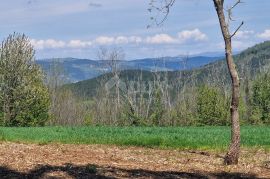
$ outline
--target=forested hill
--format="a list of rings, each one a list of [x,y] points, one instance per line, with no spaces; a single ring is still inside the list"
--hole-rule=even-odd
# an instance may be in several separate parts
[[[175,88],[180,88],[193,86],[197,86],[201,84],[208,84],[217,86],[222,87],[228,87],[230,84],[230,79],[225,59],[223,60],[217,61],[204,66],[198,69],[183,71],[156,72],[152,72],[136,70],[125,70],[121,72],[119,76],[122,81],[131,81],[135,80],[150,81],[154,80],[158,78],[162,80],[167,79],[169,85]],[[270,68],[270,41],[267,41],[256,45],[246,50],[239,54],[234,56],[234,57],[241,81],[242,87],[251,80],[253,80],[259,74],[268,71]],[[93,79],[83,81],[67,85],[65,86],[71,89],[76,95],[81,97],[90,98],[96,94],[97,90],[109,80],[113,75],[111,74],[107,74],[99,76]]]
[[[119,69],[126,70],[134,70],[159,71],[171,71],[187,69],[194,69],[215,61],[219,60],[224,56],[219,56],[216,54],[218,56],[192,56],[188,58],[184,56],[168,57],[154,58],[150,58],[131,60],[118,60],[117,63]],[[72,82],[76,82],[89,79],[94,78],[105,73],[110,72],[110,61],[106,60],[76,59],[78,58],[60,58],[58,59],[45,59],[37,60],[37,63],[41,66],[45,73],[49,73],[52,67],[56,62],[64,73],[68,81]]]

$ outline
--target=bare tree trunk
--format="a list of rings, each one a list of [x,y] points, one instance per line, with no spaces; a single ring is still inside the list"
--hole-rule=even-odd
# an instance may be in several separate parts
[[[233,59],[232,52],[232,45],[231,40],[233,36],[233,35],[230,34],[228,25],[226,22],[225,18],[223,4],[224,6],[224,0],[213,0],[214,2],[217,13],[219,19],[220,25],[224,40],[225,44],[226,56],[227,65],[229,70],[232,82],[232,98],[230,110],[231,112],[231,143],[228,151],[225,157],[224,163],[228,165],[235,164],[239,163],[238,162],[240,151],[240,133],[239,114],[238,110],[240,94],[240,84],[237,70]]]

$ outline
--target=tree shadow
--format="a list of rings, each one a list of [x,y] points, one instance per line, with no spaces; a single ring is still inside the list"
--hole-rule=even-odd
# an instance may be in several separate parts
[[[198,171],[193,173],[191,172],[166,171],[154,171],[139,169],[127,169],[115,167],[109,167],[99,166],[91,164],[81,166],[70,164],[66,164],[62,166],[39,165],[33,169],[27,172],[20,172],[16,171],[4,166],[0,166],[0,178],[14,178],[25,179],[51,178],[60,178],[56,176],[49,176],[47,175],[53,172],[61,172],[68,176],[72,178],[80,179],[93,178],[104,178],[108,179],[124,177],[125,178],[168,178],[185,178],[189,179],[202,178],[202,179],[206,178],[246,178],[244,179],[253,178],[257,178],[256,175],[251,174],[235,173],[228,173],[224,172],[216,173],[207,173]]]
[[[264,168],[269,169],[270,169],[270,161],[266,161],[263,163],[264,167]]]

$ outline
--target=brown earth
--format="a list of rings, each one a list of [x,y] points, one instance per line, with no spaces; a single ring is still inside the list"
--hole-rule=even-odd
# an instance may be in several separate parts
[[[30,144],[24,144],[4,142],[0,144],[0,178],[270,178],[270,152],[262,149],[243,149],[239,165],[233,166],[227,166],[223,165],[223,159],[224,153],[211,152],[207,151],[194,151],[166,150],[145,148],[133,147],[125,147],[101,145],[50,144],[46,145]]]

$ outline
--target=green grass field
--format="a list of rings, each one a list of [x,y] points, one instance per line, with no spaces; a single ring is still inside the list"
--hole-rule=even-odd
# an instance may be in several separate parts
[[[19,128],[12,128],[0,127],[0,140],[5,141],[46,144],[51,143],[91,144],[104,144],[127,145],[151,147],[188,149],[215,149],[222,150],[228,147],[230,136],[230,127],[151,127],[41,127]],[[242,146],[247,147],[262,147],[270,150],[270,126],[245,126],[241,128],[242,140]]]

